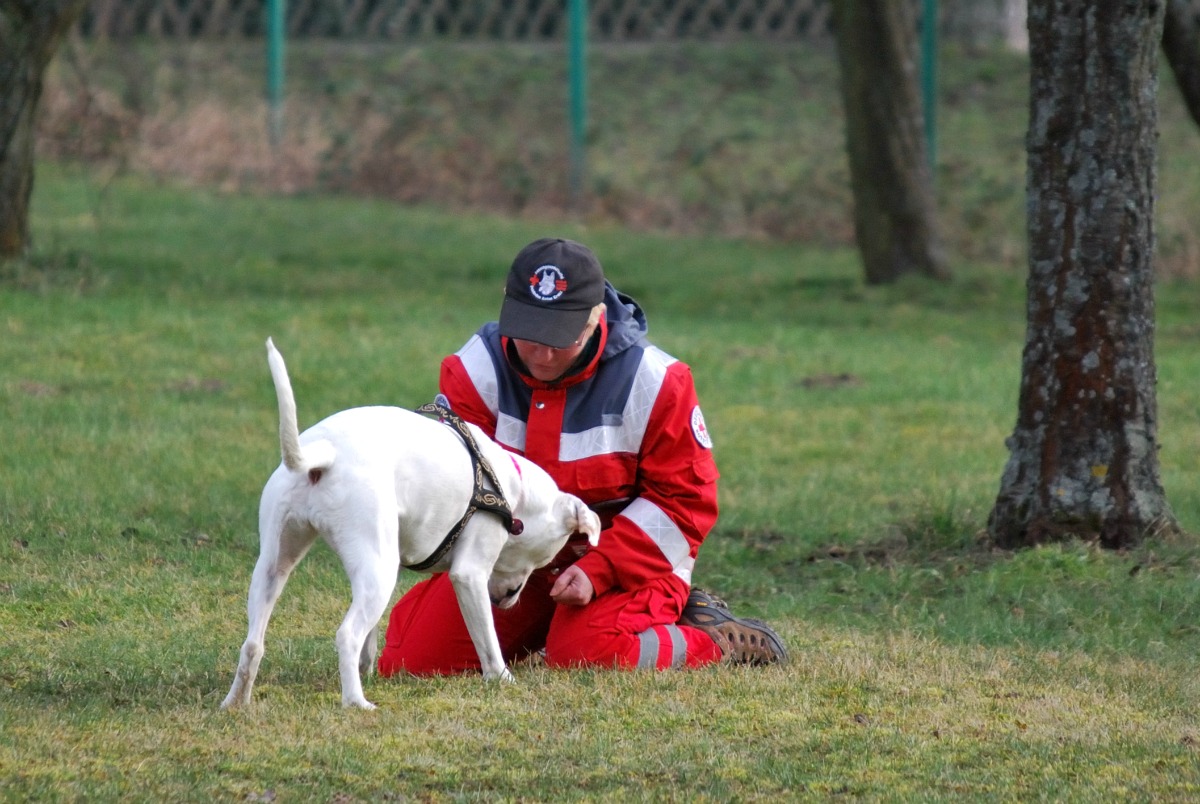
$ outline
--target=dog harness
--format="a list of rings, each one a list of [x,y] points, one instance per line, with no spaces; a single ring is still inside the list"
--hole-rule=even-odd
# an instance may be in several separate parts
[[[402,565],[408,569],[424,571],[438,564],[451,549],[473,515],[480,510],[491,512],[500,517],[511,535],[519,535],[524,530],[522,521],[513,517],[511,508],[503,493],[501,485],[491,465],[483,456],[466,423],[447,407],[436,402],[426,404],[416,409],[418,413],[437,416],[440,422],[452,428],[464,442],[472,462],[474,487],[471,500],[465,513],[430,556],[418,563]],[[485,488],[484,483],[485,474],[496,491]]]

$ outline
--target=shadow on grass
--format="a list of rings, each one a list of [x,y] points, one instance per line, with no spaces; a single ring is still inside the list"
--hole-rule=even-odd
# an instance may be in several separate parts
[[[1194,581],[1200,574],[1200,538],[1188,534],[1149,540],[1133,550],[1114,552],[1079,539],[1014,551],[995,548],[977,522],[951,509],[930,508],[892,524],[876,538],[803,545],[799,537],[773,532],[726,533],[739,548],[726,551],[719,578],[734,599],[744,592],[764,599],[764,608],[774,617],[868,632],[908,631],[949,643],[1058,652],[1075,651],[1185,665],[1200,647],[1200,589]]]

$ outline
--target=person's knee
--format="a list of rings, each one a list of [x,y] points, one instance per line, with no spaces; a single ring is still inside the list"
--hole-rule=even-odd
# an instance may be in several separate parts
[[[628,634],[618,634],[608,638],[570,639],[548,639],[546,647],[545,658],[547,666],[556,669],[587,667],[621,668],[634,666],[631,658],[636,640]]]
[[[429,676],[456,675],[471,671],[479,671],[478,658],[451,657],[442,652],[434,652],[417,649],[413,650],[405,647],[388,645],[381,652],[377,665],[379,676],[386,678],[402,673],[414,676]]]
[[[443,574],[417,583],[396,603],[390,615],[383,648],[376,663],[380,676],[389,677],[399,673],[421,676],[458,674],[479,668],[478,657],[462,620],[452,586]]]

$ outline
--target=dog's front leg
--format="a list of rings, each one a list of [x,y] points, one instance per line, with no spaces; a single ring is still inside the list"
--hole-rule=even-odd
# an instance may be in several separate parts
[[[487,589],[487,575],[477,566],[460,567],[456,561],[449,574],[468,631],[478,654],[484,679],[488,680],[515,681],[505,665],[495,628],[491,605]]]

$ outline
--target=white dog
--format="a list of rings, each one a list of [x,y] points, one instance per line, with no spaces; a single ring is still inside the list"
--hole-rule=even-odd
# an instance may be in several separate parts
[[[412,411],[391,407],[363,407],[341,411],[299,434],[293,393],[282,357],[268,338],[268,360],[278,399],[282,461],[263,488],[259,514],[260,550],[248,594],[248,633],[224,708],[248,703],[264,648],[265,633],[274,606],[290,573],[320,535],[339,556],[351,583],[353,601],[336,635],[343,705],[374,709],[364,696],[360,674],[373,670],[376,650],[376,628],[390,598],[401,566],[422,563],[442,546],[477,498],[478,485],[472,458],[462,438],[451,427]],[[580,499],[560,491],[546,471],[520,456],[506,452],[474,425],[468,425],[480,452],[501,487],[497,489],[511,506],[514,536],[502,518],[489,510],[477,510],[439,561],[422,569],[448,571],[468,630],[480,659],[484,678],[511,681],[495,632],[491,603],[506,609],[514,605],[531,571],[550,562],[574,532],[584,533],[596,545],[600,528],[599,519]]]

